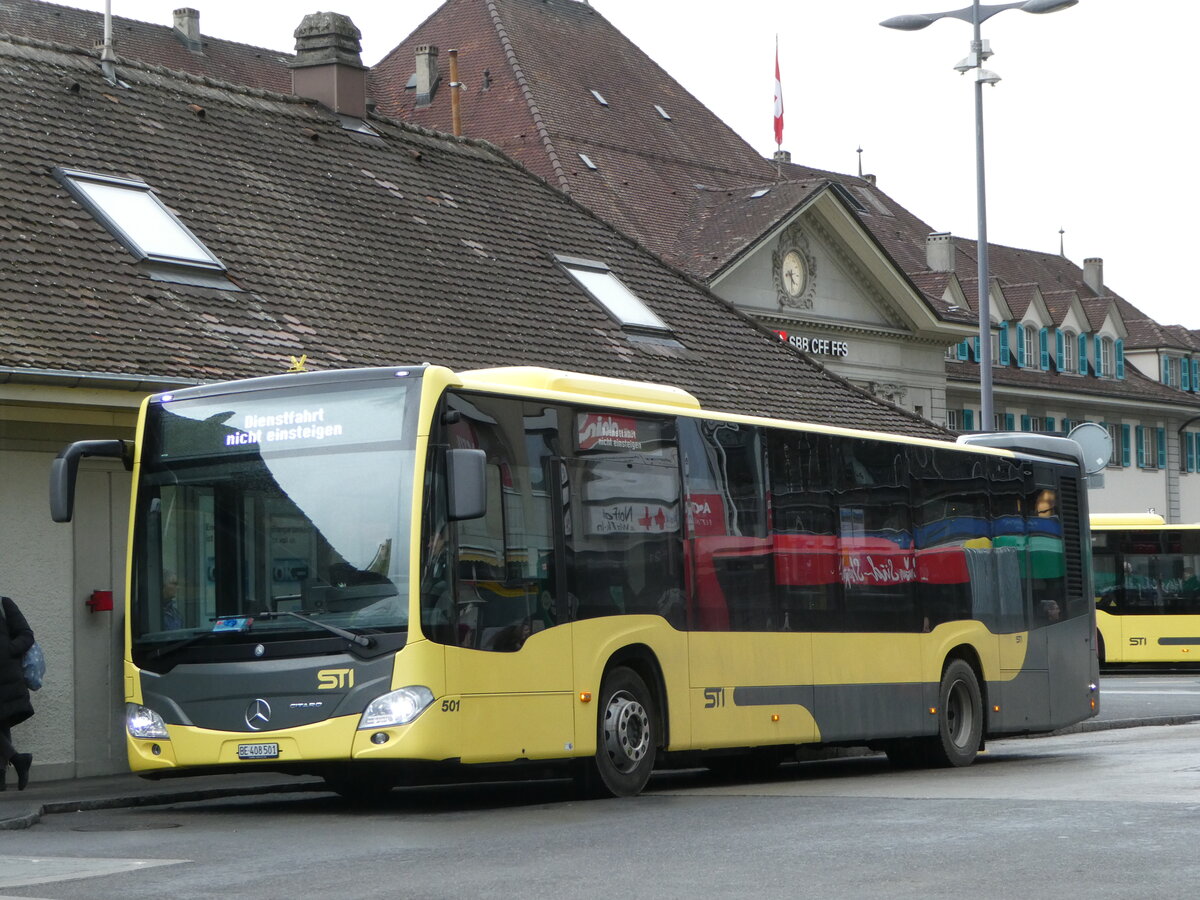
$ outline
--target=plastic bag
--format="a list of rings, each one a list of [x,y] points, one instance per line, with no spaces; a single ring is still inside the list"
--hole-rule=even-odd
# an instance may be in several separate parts
[[[22,663],[23,678],[30,691],[37,691],[42,687],[45,670],[45,657],[42,649],[36,641],[25,654]]]

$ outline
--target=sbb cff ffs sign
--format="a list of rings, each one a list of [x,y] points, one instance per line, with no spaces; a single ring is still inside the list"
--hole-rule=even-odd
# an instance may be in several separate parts
[[[829,355],[839,357],[848,357],[848,342],[792,334],[778,329],[777,334],[781,340],[804,352],[820,355]]]

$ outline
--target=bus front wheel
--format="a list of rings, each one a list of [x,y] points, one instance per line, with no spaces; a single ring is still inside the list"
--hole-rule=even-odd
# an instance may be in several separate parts
[[[981,690],[974,669],[961,658],[950,661],[943,675],[939,693],[938,720],[938,735],[930,744],[930,761],[934,766],[957,767],[969,765],[974,761],[981,741],[983,728],[983,711]]]
[[[632,796],[640,793],[648,781],[654,766],[657,749],[657,720],[652,696],[642,679],[632,669],[617,666],[606,675],[601,686],[597,728],[597,749],[595,757],[590,761],[585,778],[586,792],[593,796]]]

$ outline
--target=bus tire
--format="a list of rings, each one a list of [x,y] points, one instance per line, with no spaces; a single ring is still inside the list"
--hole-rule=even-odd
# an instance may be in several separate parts
[[[595,756],[588,764],[584,782],[587,795],[623,797],[639,794],[648,781],[656,759],[658,736],[656,712],[653,697],[643,681],[633,670],[625,667],[616,667],[607,673],[602,682],[597,721],[597,748]]]
[[[983,710],[981,690],[974,669],[963,659],[954,659],[947,665],[940,684],[938,710],[938,735],[930,742],[930,764],[940,767],[958,767],[970,765],[975,759],[981,742],[983,729]]]

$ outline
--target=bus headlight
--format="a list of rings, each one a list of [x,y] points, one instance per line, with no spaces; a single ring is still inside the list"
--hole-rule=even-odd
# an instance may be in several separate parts
[[[368,706],[362,715],[358,728],[362,730],[408,724],[433,702],[434,697],[430,689],[423,686],[408,686],[377,697]]]
[[[126,703],[126,723],[128,732],[132,737],[140,739],[155,739],[164,740],[169,738],[165,723],[161,717],[153,710],[147,707],[131,703]]]

